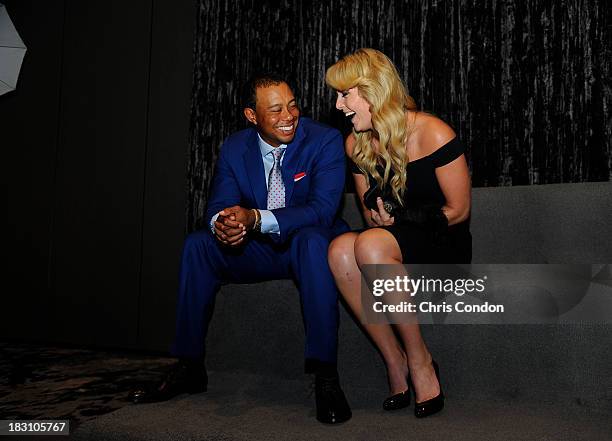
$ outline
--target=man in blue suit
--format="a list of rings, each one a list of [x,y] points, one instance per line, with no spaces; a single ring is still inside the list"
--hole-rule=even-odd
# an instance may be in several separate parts
[[[252,126],[229,136],[222,146],[216,167],[205,219],[210,222],[210,228],[195,232],[186,237],[181,264],[176,336],[171,353],[179,358],[179,363],[155,390],[133,391],[132,398],[134,402],[162,401],[184,392],[202,392],[206,390],[207,376],[203,361],[206,331],[211,315],[214,298],[221,284],[228,282],[252,282],[276,279],[294,278],[299,289],[303,310],[306,336],[305,355],[307,364],[315,373],[317,420],[326,423],[340,423],[351,418],[351,411],[340,386],[336,367],[338,315],[337,291],[327,261],[328,244],[333,238],[349,229],[346,223],[337,217],[345,180],[345,160],[342,138],[339,132],[307,118],[301,118],[293,91],[285,80],[275,75],[267,74],[253,77],[245,87],[244,115]]]

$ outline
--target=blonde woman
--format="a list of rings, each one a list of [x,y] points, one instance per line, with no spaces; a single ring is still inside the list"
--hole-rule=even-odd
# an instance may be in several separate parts
[[[327,70],[326,83],[337,92],[336,108],[352,121],[353,131],[346,140],[345,147],[363,213],[369,229],[342,234],[330,244],[328,260],[339,290],[356,317],[362,317],[360,294],[360,267],[368,264],[445,263],[466,263],[471,261],[471,235],[469,231],[471,188],[469,172],[461,143],[448,125],[434,116],[417,110],[414,100],[410,97],[393,64],[383,53],[373,49],[361,49],[341,59]],[[422,338],[418,324],[363,324],[380,351],[386,364],[391,396],[384,401],[383,408],[389,411],[410,405],[410,383],[414,387],[416,417],[424,417],[440,411],[444,405],[444,397],[440,383],[438,368]],[[396,326],[397,338],[391,326]]]

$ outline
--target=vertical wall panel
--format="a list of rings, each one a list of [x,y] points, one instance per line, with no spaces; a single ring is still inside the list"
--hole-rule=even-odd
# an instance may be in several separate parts
[[[154,0],[151,45],[152,49],[147,147],[144,195],[141,285],[139,300],[139,325],[138,346],[167,350],[174,333],[174,311],[176,300],[179,260],[184,234],[185,183],[186,157],[188,146],[189,122],[189,107],[191,92],[193,36],[196,14],[196,2],[175,2],[171,0]]]
[[[66,15],[63,81],[55,213],[51,267],[53,299],[51,337],[55,340],[113,346],[131,346],[136,342],[141,236],[148,86],[151,2],[143,0],[135,2],[69,2]]]
[[[0,97],[0,133],[5,150],[2,176],[5,181],[5,202],[11,240],[6,250],[10,260],[9,280],[14,289],[3,291],[1,338],[130,348],[166,349],[173,332],[178,263],[184,231],[185,167],[188,142],[192,68],[193,33],[196,16],[196,1],[175,4],[167,0],[63,2],[6,1],[6,5],[29,48],[17,91]]]
[[[168,0],[65,2],[6,1],[7,7],[29,48],[17,91],[0,97],[0,132],[4,149],[3,173],[6,211],[9,222],[9,279],[14,289],[3,291],[1,338],[106,346],[166,349],[173,333],[178,263],[184,231],[185,167],[188,142],[192,68],[193,33],[196,16],[196,1],[174,4]]]
[[[3,253],[8,262],[4,269],[8,278],[4,280],[1,297],[0,316],[0,335],[26,339],[36,339],[45,334],[51,302],[48,286],[49,234],[52,218],[58,114],[60,107],[61,50],[64,15],[64,1],[38,2],[34,0],[2,0],[28,50],[23,63],[17,89],[0,97],[0,145],[2,149],[1,163],[3,219],[9,240],[3,243]]]

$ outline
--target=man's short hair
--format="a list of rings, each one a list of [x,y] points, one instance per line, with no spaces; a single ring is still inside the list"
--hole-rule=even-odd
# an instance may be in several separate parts
[[[258,72],[249,78],[249,80],[244,84],[242,94],[242,102],[243,108],[250,108],[255,109],[256,105],[256,93],[258,88],[281,84],[282,83],[286,83],[295,95],[295,88],[291,82],[284,76],[276,73],[268,72]]]

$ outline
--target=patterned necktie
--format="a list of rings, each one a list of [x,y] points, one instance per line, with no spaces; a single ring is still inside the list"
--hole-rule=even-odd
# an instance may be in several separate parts
[[[277,147],[271,152],[274,156],[274,163],[269,175],[268,184],[268,193],[267,206],[268,210],[285,207],[285,189],[282,177],[280,164],[285,148]]]

